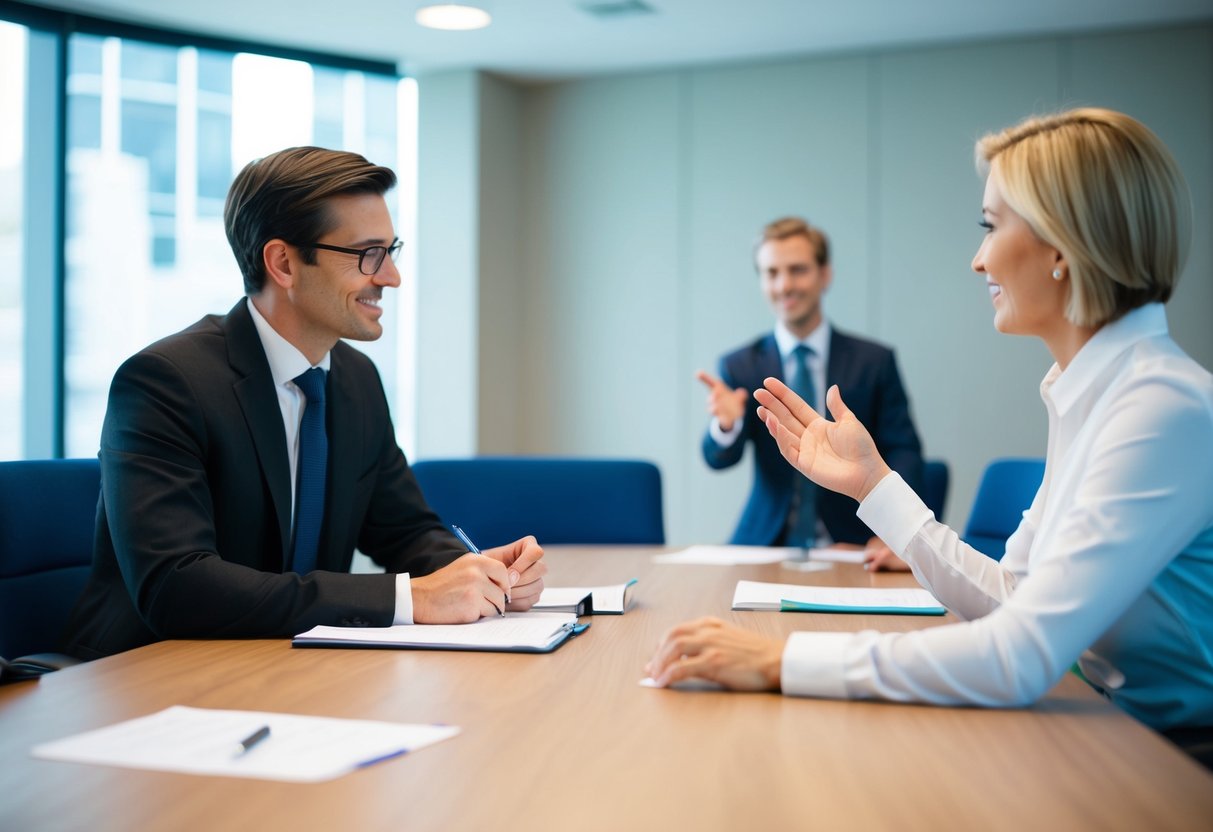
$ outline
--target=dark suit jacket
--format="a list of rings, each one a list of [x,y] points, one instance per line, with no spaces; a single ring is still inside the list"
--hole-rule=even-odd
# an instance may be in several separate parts
[[[769,377],[784,378],[783,365],[774,335],[769,334],[723,357],[719,373],[725,385],[750,391],[751,397],[746,407],[741,435],[729,448],[721,448],[707,433],[703,441],[703,454],[709,466],[720,470],[740,462],[747,442],[754,446],[755,471],[752,490],[730,543],[748,545],[782,545],[796,477],[802,476],[781,456],[776,443],[755,414],[756,403],[751,395]],[[832,331],[826,375],[827,387],[837,383],[846,404],[871,433],[884,460],[921,494],[923,471],[920,442],[910,417],[908,401],[890,348],[836,331]],[[856,501],[827,489],[818,489],[817,511],[835,542],[865,543],[873,534],[856,516]]]
[[[396,440],[379,374],[366,356],[341,342],[332,351],[326,394],[329,453],[326,505],[316,572],[303,576],[284,571],[290,553],[292,496],[284,427],[270,368],[244,298],[225,316],[207,316],[184,331],[156,343],[127,360],[113,378],[101,442],[102,491],[98,507],[92,575],[68,626],[65,651],[88,660],[168,638],[289,637],[317,625],[386,626],[393,622],[395,603],[395,575],[348,575],[355,546],[391,572],[430,573],[466,552],[426,504]]]

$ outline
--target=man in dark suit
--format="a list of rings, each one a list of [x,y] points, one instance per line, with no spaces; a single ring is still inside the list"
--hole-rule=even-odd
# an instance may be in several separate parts
[[[751,394],[768,377],[805,384],[810,403],[821,413],[827,388],[837,384],[853,412],[870,430],[884,459],[916,490],[921,490],[923,471],[921,448],[892,351],[884,346],[834,330],[822,313],[822,297],[833,279],[826,234],[796,217],[777,220],[765,228],[755,253],[761,288],[776,314],[776,330],[727,355],[721,361],[719,379],[701,371],[697,377],[709,388],[708,409],[713,418],[701,448],[710,467],[720,470],[739,463],[748,440],[754,447],[755,472],[752,491],[730,542],[735,544],[809,546],[833,543],[866,544],[870,560],[885,548],[855,514],[856,504],[845,496],[813,486],[784,461],[774,440],[756,416]]]
[[[68,627],[66,651],[88,660],[167,638],[289,637],[317,625],[386,626],[396,623],[455,623],[531,606],[543,588],[543,552],[532,537],[478,555],[470,554],[428,507],[396,441],[381,381],[370,359],[339,339],[374,340],[382,334],[380,300],[384,288],[400,285],[393,259],[400,248],[383,195],[397,182],[394,173],[355,154],[312,148],[291,148],[252,162],[238,175],[227,196],[224,227],[244,277],[246,296],[225,316],[212,315],[127,359],[113,379],[101,443],[102,478],[92,575]],[[388,574],[348,574],[355,547],[386,569]]]

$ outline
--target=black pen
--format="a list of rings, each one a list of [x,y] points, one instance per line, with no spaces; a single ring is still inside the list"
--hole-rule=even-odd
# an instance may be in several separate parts
[[[452,524],[451,527],[454,532],[469,550],[470,553],[477,554],[482,554],[482,552],[470,538],[459,526]],[[504,617],[504,610],[491,601],[490,602],[499,615]],[[510,599],[507,592],[505,600],[508,605]]]
[[[242,749],[239,754],[243,755],[270,736],[270,726],[264,725],[239,742]]]

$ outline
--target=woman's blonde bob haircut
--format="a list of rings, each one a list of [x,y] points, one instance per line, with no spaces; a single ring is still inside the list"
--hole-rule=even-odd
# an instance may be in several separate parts
[[[1166,302],[1172,294],[1187,255],[1191,231],[1191,205],[1188,189],[1173,157],[1157,136],[1141,123],[1126,115],[1105,109],[1083,108],[1026,120],[1015,126],[979,139],[976,148],[978,170],[996,177],[1005,202],[1029,224],[1039,239],[1061,251],[1071,284],[1065,315],[1076,326],[1098,327],[1148,302]]]

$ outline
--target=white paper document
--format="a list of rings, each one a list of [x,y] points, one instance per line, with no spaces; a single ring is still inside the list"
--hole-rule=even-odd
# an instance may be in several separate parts
[[[662,554],[653,556],[653,563],[703,565],[754,565],[771,564],[801,556],[802,549],[794,547],[724,546],[695,545],[681,551]]]
[[[374,647],[527,652],[544,652],[553,649],[575,631],[577,620],[575,615],[562,612],[512,612],[502,616],[489,616],[469,624],[443,625],[418,624],[387,627],[342,627],[318,626],[295,637],[292,642],[294,646],[321,646]]]
[[[683,550],[654,556],[654,563],[710,565],[759,565],[783,562],[837,562],[862,564],[864,560],[864,550],[838,547],[813,548],[806,551],[798,547],[723,546],[695,545]]]
[[[592,598],[589,611],[592,614],[622,614],[631,604],[633,587],[638,582],[635,578],[626,583],[594,587],[545,587],[540,597],[533,607],[534,610],[554,610],[575,611],[588,596]]]
[[[814,547],[808,551],[807,561],[819,561],[861,564],[865,563],[865,551],[861,548],[855,548],[831,547]]]
[[[297,782],[316,782],[332,779],[356,769],[402,755],[456,735],[460,729],[454,726],[395,723],[249,711],[222,710],[175,706],[153,714],[33,747],[32,756],[44,759],[206,775],[215,775]],[[246,750],[241,742],[263,728],[269,729],[264,738]]]
[[[930,593],[920,588],[847,588],[812,586],[747,581],[739,581],[736,587],[732,605],[733,610],[760,610],[867,613],[872,614],[914,614],[943,615],[946,611]]]
[[[679,691],[721,691],[726,690],[725,686],[717,682],[693,677],[673,683],[668,688]],[[657,689],[662,689],[652,677],[645,677],[639,680],[639,685],[646,688]]]

